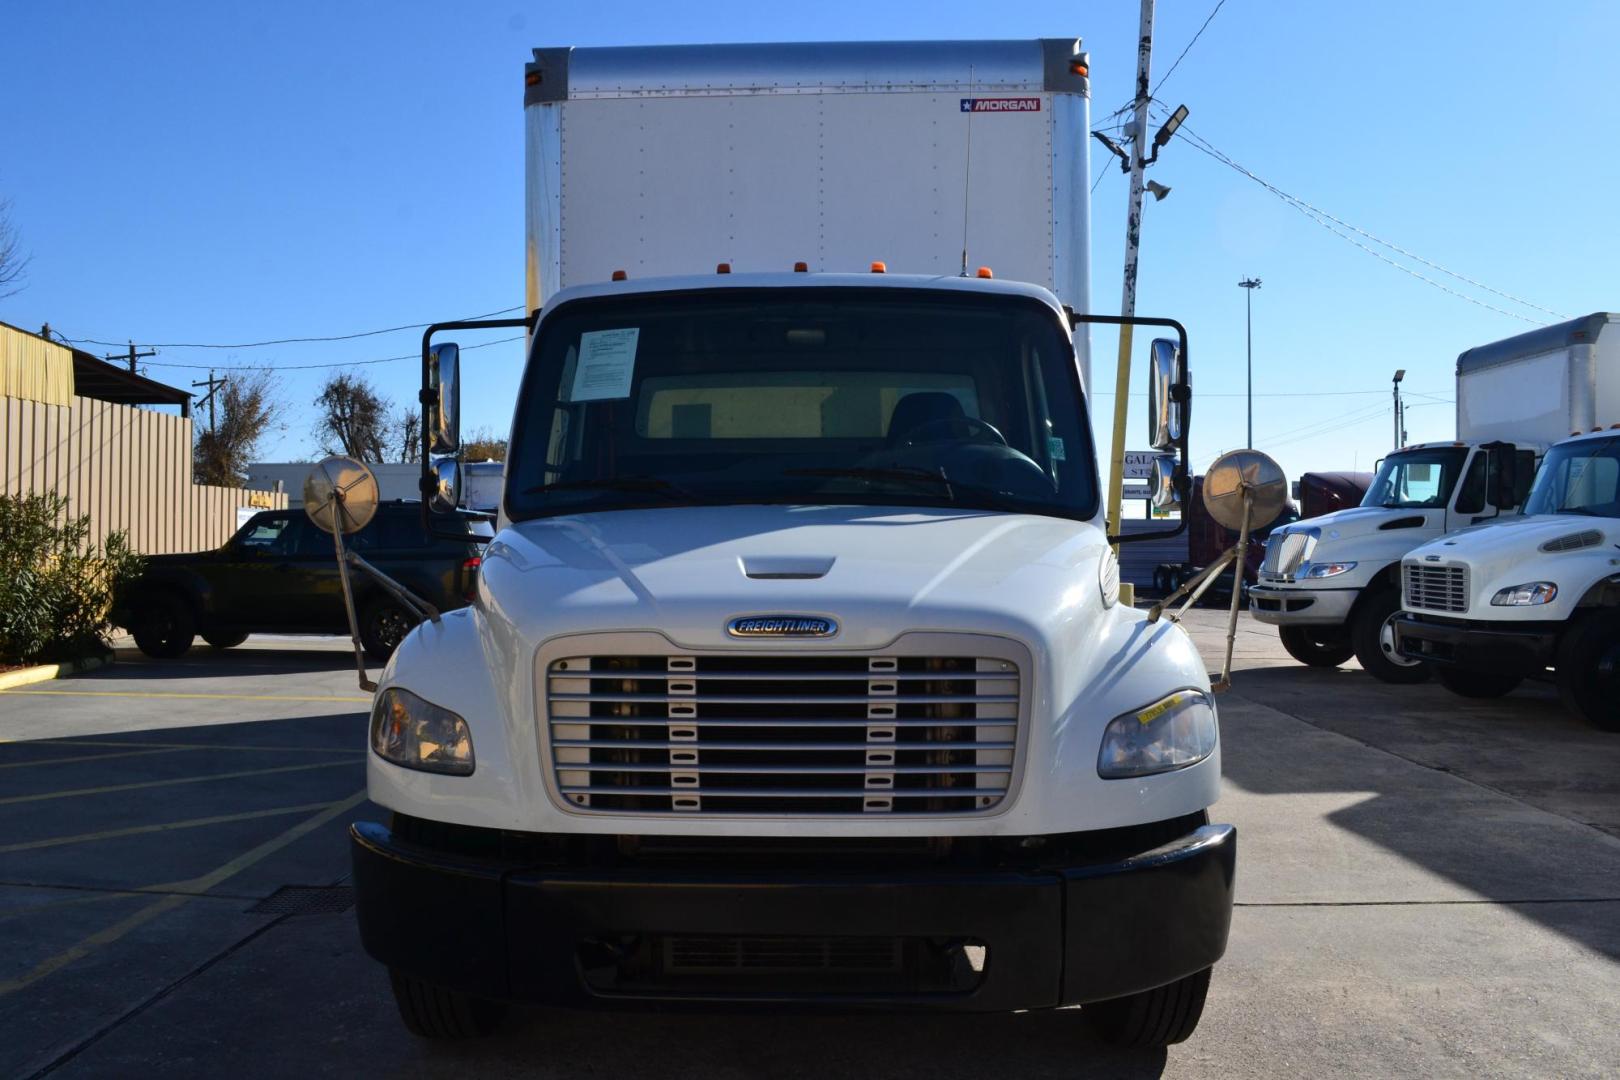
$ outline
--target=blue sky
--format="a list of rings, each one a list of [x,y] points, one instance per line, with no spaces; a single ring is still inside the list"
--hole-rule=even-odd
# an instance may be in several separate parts
[[[1094,124],[1130,97],[1137,19],[1135,0],[1104,3],[601,3],[582,4],[283,3],[274,5],[42,2],[9,4],[0,51],[7,89],[0,113],[0,190],[33,257],[27,290],[0,302],[0,319],[35,330],[45,320],[71,338],[223,343],[343,333],[483,313],[523,302],[521,68],[532,46],[771,40],[1081,36],[1093,59]],[[1620,38],[1620,5],[1602,2],[1328,3],[1229,0],[1157,96],[1191,107],[1187,128],[1278,187],[1445,268],[1562,314],[1620,308],[1619,148],[1610,134],[1620,101],[1611,43]],[[1148,175],[1175,190],[1146,209],[1138,313],[1172,315],[1189,325],[1196,368],[1195,466],[1244,441],[1242,276],[1255,275],[1255,440],[1288,470],[1366,468],[1390,447],[1389,375],[1406,367],[1413,440],[1453,435],[1452,366],[1461,349],[1555,320],[1378,247],[1416,272],[1533,321],[1522,321],[1445,293],[1339,239],[1262,188],[1178,139]],[[309,405],[325,372],[290,368],[411,354],[419,336],[407,331],[346,342],[244,350],[167,349],[148,363],[151,376],[182,385],[207,373],[168,365],[280,364],[289,424],[264,446],[264,459],[295,460],[312,454]],[[1117,313],[1126,181],[1112,170],[1095,190],[1092,247],[1095,311]],[[507,424],[521,360],[515,344],[468,355],[470,420],[498,429]],[[1215,5],[1213,0],[1160,0],[1154,68],[1156,83]],[[397,402],[414,395],[416,366],[405,360],[364,367]],[[1099,340],[1099,375],[1111,366],[1112,349]]]

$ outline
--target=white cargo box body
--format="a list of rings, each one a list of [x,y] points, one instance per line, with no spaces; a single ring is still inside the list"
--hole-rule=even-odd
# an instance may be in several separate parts
[[[968,274],[989,266],[996,277],[1041,284],[1078,312],[1088,310],[1088,83],[1077,38],[1016,41],[800,44],[536,49],[526,89],[528,303],[531,313],[561,287],[605,281],[618,269],[635,278],[714,272],[724,262],[737,272],[788,271],[802,261],[810,271],[863,272],[879,260],[893,273],[956,275],[963,271],[964,223]]]
[[[1542,449],[1575,433],[1620,422],[1620,313],[1596,313],[1468,350],[1457,360],[1457,439],[1475,444],[1499,439]]]

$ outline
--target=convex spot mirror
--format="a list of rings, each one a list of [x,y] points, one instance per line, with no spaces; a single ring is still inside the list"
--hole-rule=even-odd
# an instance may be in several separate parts
[[[1179,459],[1172,453],[1157,454],[1153,461],[1150,481],[1151,503],[1153,509],[1163,512],[1179,511],[1183,508],[1176,483],[1176,471]]]
[[[428,360],[428,400],[425,404],[427,414],[425,418],[430,435],[430,453],[435,454],[453,454],[460,450],[459,423],[459,346],[454,343],[444,343],[431,346]]]
[[[1186,378],[1178,344],[1174,340],[1160,338],[1152,341],[1150,349],[1149,376],[1149,428],[1151,449],[1163,451],[1173,449],[1180,440],[1184,419],[1183,412],[1187,395]]]
[[[461,466],[459,460],[453,457],[445,457],[432,462],[432,474],[435,485],[428,495],[428,506],[433,513],[446,513],[454,511],[460,505],[461,487]]]
[[[374,473],[364,464],[347,456],[331,456],[318,463],[306,478],[303,490],[303,506],[306,514],[315,525],[327,533],[341,532],[350,535],[364,528],[374,517],[379,500],[378,486]]]

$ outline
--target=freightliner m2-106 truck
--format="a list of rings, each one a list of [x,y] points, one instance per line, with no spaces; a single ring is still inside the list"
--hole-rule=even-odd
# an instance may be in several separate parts
[[[1468,350],[1459,356],[1456,368],[1456,441],[1407,446],[1385,457],[1360,507],[1272,531],[1250,607],[1255,619],[1278,625],[1284,646],[1299,661],[1316,666],[1335,666],[1354,656],[1366,671],[1387,682],[1417,682],[1428,678],[1432,668],[1396,651],[1393,622],[1401,606],[1400,565],[1407,552],[1439,536],[1515,513],[1529,490],[1538,458],[1553,442],[1592,425],[1596,398],[1620,385],[1620,337],[1612,315],[1594,314]]]
[[[1110,1039],[1161,1045],[1190,1035],[1228,934],[1236,843],[1232,827],[1209,822],[1221,779],[1216,709],[1205,664],[1182,628],[1121,605],[1103,512],[1087,385],[1088,324],[1087,279],[1088,61],[1074,40],[538,50],[527,70],[529,342],[498,521],[472,606],[415,628],[383,672],[372,719],[368,793],[391,817],[353,827],[354,878],[363,944],[389,970],[404,1022],[420,1035],[453,1036],[486,1030],[503,1001],[611,1005],[687,1001],[995,1010],[1079,1005]],[[1176,449],[1175,488],[1186,498],[1187,341],[1171,320],[1136,320],[1175,331],[1151,345],[1158,449]],[[424,339],[425,451],[457,448],[458,350],[435,336],[501,323],[435,325]],[[423,479],[428,502],[454,500],[455,462],[443,457]]]

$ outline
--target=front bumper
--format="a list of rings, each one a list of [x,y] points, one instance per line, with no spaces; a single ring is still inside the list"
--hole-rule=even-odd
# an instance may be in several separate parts
[[[1394,624],[1396,649],[1402,656],[1469,669],[1490,671],[1525,677],[1541,673],[1553,663],[1558,637],[1557,627],[1537,624],[1496,624],[1473,620],[1444,620],[1404,612],[1396,616]]]
[[[451,855],[403,842],[379,824],[361,822],[350,828],[356,904],[363,946],[378,961],[423,979],[484,997],[568,1005],[605,1005],[683,1001],[776,1003],[997,1011],[1102,1001],[1163,985],[1213,965],[1225,951],[1232,906],[1237,835],[1231,825],[1206,825],[1144,852],[1106,861],[1049,866],[926,866],[849,870],[804,865],[767,871],[734,868],[748,863],[574,868]],[[980,970],[972,970],[965,945],[979,945]],[[826,959],[840,954],[856,958],[841,968]],[[820,963],[794,959],[820,950]]]
[[[1249,587],[1250,612],[1257,621],[1278,626],[1305,625],[1342,625],[1348,621],[1351,610],[1360,594],[1361,589],[1324,589],[1282,588],[1259,584]]]

